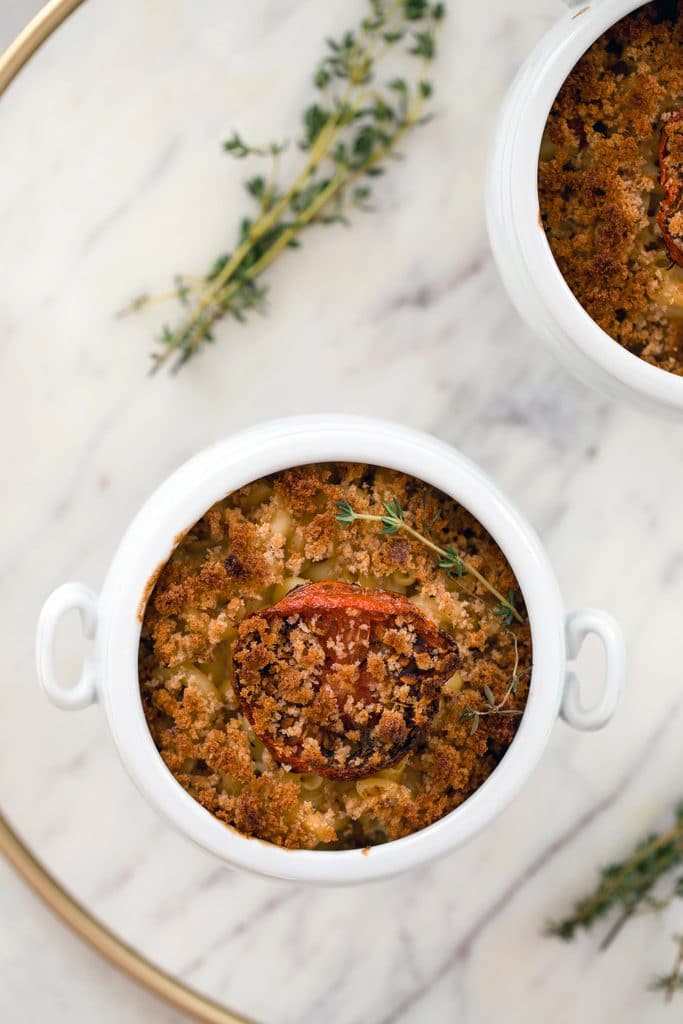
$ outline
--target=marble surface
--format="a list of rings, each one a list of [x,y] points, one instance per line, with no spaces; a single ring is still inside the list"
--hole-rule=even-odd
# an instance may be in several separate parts
[[[359,217],[351,230],[322,230],[273,269],[270,316],[223,330],[218,346],[177,377],[146,378],[147,352],[156,317],[117,321],[112,314],[128,297],[182,269],[200,268],[228,242],[244,204],[240,184],[246,168],[220,157],[219,142],[233,126],[264,140],[293,124],[308,94],[307,70],[323,36],[344,27],[361,5],[357,0],[261,0],[229,5],[216,0],[90,0],[40,53],[0,103],[0,264],[3,268],[0,334],[3,458],[0,546],[0,626],[6,678],[0,689],[0,805],[52,871],[102,919],[157,962],[203,991],[268,1024],[414,1024],[437,1019],[471,1023],[666,1022],[676,1013],[644,990],[651,974],[669,964],[675,919],[641,918],[602,956],[591,937],[568,947],[542,937],[543,923],[591,885],[595,864],[627,850],[636,834],[662,822],[680,791],[683,548],[678,511],[683,501],[683,438],[680,429],[617,406],[575,382],[522,326],[503,292],[487,246],[482,205],[482,176],[493,120],[507,83],[529,48],[560,12],[560,0],[452,4],[435,77],[437,116],[384,181],[376,213]],[[193,451],[226,433],[274,415],[322,409],[374,413],[432,431],[480,462],[521,507],[546,543],[569,608],[589,603],[617,615],[629,638],[629,688],[616,719],[603,733],[581,736],[558,722],[538,772],[510,808],[472,845],[428,869],[364,889],[315,891],[259,880],[226,870],[169,829],[137,794],[118,761],[99,708],[71,715],[50,708],[37,690],[32,651],[35,618],[44,595],[68,577],[98,586],[125,525],[152,488]],[[5,866],[0,866],[0,1015],[4,1021],[174,1021],[178,1018],[105,965],[56,922]],[[0,27],[7,36],[33,4],[16,0],[0,9]],[[76,633],[66,631],[62,655],[71,672],[79,665]],[[599,657],[589,649],[580,663],[587,680],[599,678]]]

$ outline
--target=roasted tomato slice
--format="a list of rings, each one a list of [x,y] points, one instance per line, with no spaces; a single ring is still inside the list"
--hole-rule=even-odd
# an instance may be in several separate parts
[[[336,779],[356,779],[374,773],[400,760],[419,738],[438,709],[440,690],[460,661],[456,642],[432,623],[408,598],[393,593],[329,581],[303,585],[272,606],[246,617],[240,625],[234,652],[235,688],[240,704],[254,731],[279,762],[298,770]]]
[[[683,109],[673,113],[661,130],[659,149],[660,173],[660,181],[665,194],[660,203],[657,219],[670,259],[683,267]]]

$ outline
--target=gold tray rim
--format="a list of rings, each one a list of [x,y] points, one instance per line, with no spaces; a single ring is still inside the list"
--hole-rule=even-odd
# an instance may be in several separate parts
[[[254,1024],[254,1022],[224,1007],[187,986],[152,963],[108,929],[64,889],[33,854],[11,826],[0,809],[0,852],[34,892],[84,941],[120,970],[175,1009],[204,1024]],[[50,0],[26,26],[0,56],[0,97],[37,50],[75,10],[83,4],[85,0]]]

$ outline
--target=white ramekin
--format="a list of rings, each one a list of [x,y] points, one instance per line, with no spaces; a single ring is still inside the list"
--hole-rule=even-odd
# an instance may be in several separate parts
[[[645,409],[675,416],[683,413],[683,378],[648,364],[618,344],[592,320],[574,296],[557,267],[540,220],[537,179],[540,145],[549,110],[562,84],[583,53],[610,26],[643,4],[643,0],[595,0],[565,13],[555,27],[544,36],[519,71],[506,96],[495,132],[487,170],[486,205],[489,235],[496,262],[513,303],[533,331],[552,346],[570,370],[586,382],[619,399],[625,399]]]
[[[228,864],[263,875],[319,884],[352,884],[393,875],[444,854],[472,837],[512,800],[540,758],[559,711],[577,729],[602,728],[614,712],[625,676],[625,656],[620,630],[607,614],[587,608],[565,618],[555,577],[536,535],[516,510],[479,468],[452,448],[430,436],[386,422],[339,415],[295,417],[264,424],[216,444],[191,459],[163,483],[134,518],[115,555],[99,597],[82,584],[66,583],[49,597],[42,610],[37,631],[37,661],[40,683],[51,700],[61,708],[80,708],[100,699],[123,763],[145,797],[183,833]],[[528,702],[517,736],[498,767],[474,795],[443,819],[408,837],[363,851],[291,851],[242,835],[218,821],[179,785],[162,761],[146,725],[139,690],[137,663],[141,611],[157,568],[167,560],[178,538],[216,501],[253,480],[285,468],[321,461],[369,462],[417,476],[457,499],[488,529],[503,550],[516,574],[529,613],[533,647],[533,669]],[[71,690],[60,684],[55,665],[55,635],[60,618],[72,609],[80,610],[84,633],[94,640],[94,654],[86,659],[79,682]],[[586,634],[596,633],[605,645],[606,678],[599,702],[588,709],[581,706],[577,679],[567,671],[566,659],[576,657]]]

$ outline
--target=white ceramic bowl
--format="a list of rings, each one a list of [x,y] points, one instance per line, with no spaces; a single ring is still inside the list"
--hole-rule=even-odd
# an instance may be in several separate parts
[[[537,175],[541,140],[549,110],[566,77],[589,46],[610,26],[643,4],[643,0],[586,0],[586,4],[569,10],[535,48],[515,78],[504,101],[493,140],[487,173],[486,204],[489,235],[496,262],[512,301],[531,328],[555,349],[556,353],[578,377],[616,398],[626,399],[647,410],[678,416],[683,414],[683,378],[646,363],[619,345],[591,319],[571,291],[557,267],[540,220]]]
[[[123,763],[146,798],[186,835],[228,864],[273,877],[323,884],[352,884],[393,875],[444,854],[472,837],[509,803],[536,766],[559,712],[578,729],[595,729],[604,725],[613,713],[624,681],[625,659],[621,635],[611,617],[589,608],[565,618],[556,580],[539,541],[519,513],[473,463],[437,439],[387,422],[332,415],[285,419],[254,428],[210,447],[179,468],[149,499],[132,522],[115,555],[99,598],[82,584],[66,583],[50,596],[41,612],[37,637],[38,674],[44,691],[59,708],[81,708],[98,699],[102,702]],[[494,536],[513,568],[526,602],[532,632],[533,668],[528,703],[515,740],[494,773],[465,803],[436,823],[408,837],[373,848],[368,855],[355,851],[293,851],[243,836],[215,819],[181,787],[165,766],[148,731],[140,698],[137,668],[140,616],[150,578],[171,553],[177,538],[216,501],[253,480],[296,465],[337,460],[373,463],[411,474],[443,490],[464,505]],[[60,683],[55,666],[55,634],[61,616],[75,608],[81,612],[84,634],[94,638],[94,654],[85,661],[79,683],[69,690]],[[566,659],[575,657],[587,633],[597,633],[606,648],[606,675],[599,703],[588,709],[581,707],[576,678],[567,672]]]

